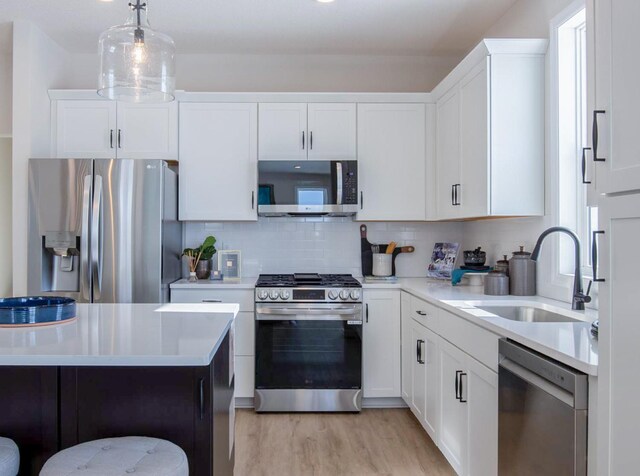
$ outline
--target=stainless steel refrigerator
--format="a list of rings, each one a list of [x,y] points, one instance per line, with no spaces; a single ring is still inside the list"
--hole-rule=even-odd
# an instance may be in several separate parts
[[[163,160],[107,159],[29,159],[29,226],[28,247],[25,257],[28,263],[28,290],[30,295],[58,295],[71,297],[80,302],[113,303],[151,303],[168,301],[170,283],[181,277],[181,261],[182,227],[177,215],[177,176]]]

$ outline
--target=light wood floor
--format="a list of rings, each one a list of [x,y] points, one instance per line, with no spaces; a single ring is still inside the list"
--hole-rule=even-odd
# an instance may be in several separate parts
[[[455,475],[454,471],[408,409],[370,409],[358,414],[257,414],[252,410],[238,410],[236,414],[236,453],[235,476],[348,476],[386,475],[390,476]]]

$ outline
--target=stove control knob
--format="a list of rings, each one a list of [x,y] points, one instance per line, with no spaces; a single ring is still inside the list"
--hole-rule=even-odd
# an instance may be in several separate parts
[[[359,300],[361,295],[360,291],[358,290],[352,290],[350,294],[351,299],[354,300]]]
[[[269,294],[269,298],[272,300],[276,300],[278,299],[280,295],[279,291],[274,289],[275,290],[271,290]]]
[[[336,300],[338,297],[339,296],[339,292],[335,290],[330,290],[328,293],[328,297],[332,300]]]
[[[341,300],[345,300],[349,299],[350,294],[348,290],[342,290],[340,293],[340,298]]]
[[[290,298],[291,294],[289,290],[282,290],[280,293],[280,297],[284,300],[288,300]]]
[[[259,300],[265,300],[269,297],[269,293],[265,290],[259,290],[257,294]]]

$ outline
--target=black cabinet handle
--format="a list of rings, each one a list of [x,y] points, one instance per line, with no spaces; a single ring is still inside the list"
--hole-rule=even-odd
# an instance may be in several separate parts
[[[417,343],[418,347],[419,355],[418,363],[423,364],[425,364],[425,362],[422,349],[423,349],[423,344],[426,342],[423,340],[418,340]]]
[[[459,401],[462,403],[467,403],[467,399],[463,399],[463,384],[462,377],[466,377],[467,375],[467,373],[463,372],[461,372],[459,377],[460,383],[459,387],[460,389],[460,394]]]
[[[312,151],[313,148],[313,133],[311,130],[309,133],[309,146]]]
[[[455,197],[454,206],[460,206],[461,204],[459,198],[459,189],[461,185],[462,184],[455,184],[454,187]]]
[[[361,190],[360,195],[360,207],[362,211],[363,208],[363,193]]]
[[[110,140],[109,138],[110,148],[112,149],[114,148],[113,143],[113,136],[114,130],[112,129],[110,129]]]
[[[254,208],[255,203],[255,191],[252,191],[251,198],[251,205],[252,211],[255,207]]]
[[[205,408],[204,389],[204,379],[200,378],[202,379],[199,379],[199,419],[202,420],[204,419]]]
[[[367,303],[365,306],[365,315],[366,323],[370,322],[369,321],[369,307]]]
[[[455,206],[455,185],[452,185],[451,188],[451,205],[454,206]]]
[[[598,155],[599,130],[598,127],[598,114],[604,114],[607,112],[604,110],[594,110],[593,113],[592,136],[593,160],[596,162],[604,162],[607,160],[604,158],[599,158]]]
[[[421,351],[420,340],[416,340],[416,362],[420,363],[421,357]]]
[[[460,400],[459,387],[459,377],[462,372],[463,371],[456,371],[455,384],[455,396],[457,400]]]
[[[581,167],[582,179],[582,183],[585,184],[591,184],[591,181],[587,181],[586,178],[586,151],[592,149],[589,147],[583,147],[582,150]]]
[[[305,133],[306,132],[302,131],[302,148],[304,151],[305,147]]]
[[[597,278],[598,258],[598,254],[597,235],[604,235],[605,232],[601,230],[597,230],[592,232],[592,260],[593,278],[593,282],[605,282],[605,278]]]
[[[121,129],[118,129],[117,138],[117,140],[118,148],[122,148],[121,145]]]
[[[416,311],[417,314],[421,316],[425,316],[428,314],[423,311],[417,310],[419,311]]]

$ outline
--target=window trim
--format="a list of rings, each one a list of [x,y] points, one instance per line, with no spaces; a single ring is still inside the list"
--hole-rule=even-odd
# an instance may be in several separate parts
[[[559,28],[581,11],[586,8],[586,0],[574,0],[550,21],[550,36],[548,60],[548,73],[547,122],[548,126],[547,133],[548,140],[547,147],[546,197],[547,203],[547,216],[545,222],[554,226],[559,224],[560,218],[560,139],[559,131],[560,117],[559,100],[560,96],[559,73]],[[548,250],[540,255],[540,268],[550,271],[550,276],[538,280],[539,286],[538,294],[557,300],[566,301],[573,287],[573,275],[560,272],[560,236],[556,234],[549,237],[545,246]],[[589,307],[597,306],[596,290],[591,290],[595,298]],[[587,253],[586,244],[581,243],[583,256]],[[585,290],[589,280],[583,278]]]

